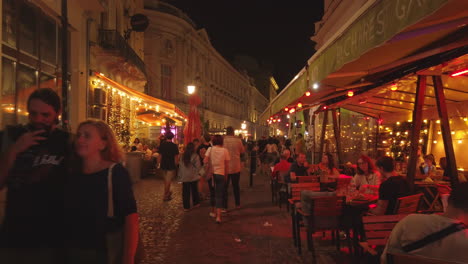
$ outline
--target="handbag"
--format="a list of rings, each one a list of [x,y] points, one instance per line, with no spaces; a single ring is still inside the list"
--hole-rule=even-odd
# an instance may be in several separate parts
[[[119,264],[122,262],[124,241],[124,229],[123,227],[116,231],[106,233],[107,259],[107,264]],[[107,177],[108,189],[108,205],[107,218],[115,218],[114,211],[113,188],[112,183],[112,171],[116,163],[113,163],[109,168]],[[141,235],[139,233],[137,247],[135,255],[135,259],[134,263],[136,264],[140,263],[143,259],[145,254],[143,244],[141,239]]]
[[[212,178],[214,173],[211,157],[212,151],[210,151],[210,155],[208,156],[208,160],[204,165],[204,169],[205,179],[208,180]]]

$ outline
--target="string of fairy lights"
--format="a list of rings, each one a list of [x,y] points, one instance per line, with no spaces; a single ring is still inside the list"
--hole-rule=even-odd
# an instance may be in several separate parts
[[[115,133],[120,144],[129,144],[131,138],[138,129],[147,128],[151,126],[161,126],[166,124],[164,117],[169,117],[175,120],[180,125],[188,120],[183,115],[173,111],[142,97],[124,90],[110,82],[98,76],[94,76],[90,78],[90,86],[94,100],[92,107],[92,116],[106,121]],[[151,123],[137,118],[137,113],[152,113]],[[93,111],[97,109],[102,111]]]

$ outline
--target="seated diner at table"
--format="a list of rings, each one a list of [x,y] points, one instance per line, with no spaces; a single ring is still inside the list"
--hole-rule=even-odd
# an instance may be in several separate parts
[[[382,182],[379,188],[379,197],[377,202],[377,206],[369,211],[369,215],[384,215],[393,214],[394,209],[398,198],[410,195],[409,185],[407,181],[404,177],[398,175],[395,171],[395,163],[393,158],[385,156],[377,160],[376,165],[380,173],[382,178]]]
[[[332,154],[327,152],[323,154],[321,162],[318,164],[309,168],[309,171],[315,174],[320,176],[320,181],[323,191],[327,191],[330,189],[336,189],[336,183],[338,177],[339,179],[340,175],[338,170],[335,165],[334,158]]]
[[[431,154],[429,154],[424,156],[424,163],[420,165],[419,169],[419,173],[421,173],[423,178],[425,179],[429,177],[430,178],[434,180],[434,179],[436,175],[436,164],[434,156]]]
[[[297,182],[297,180],[296,176],[308,176],[308,164],[306,160],[306,157],[304,153],[298,153],[296,156],[296,161],[292,163],[288,174],[286,174],[285,179],[284,179],[286,183],[293,183]]]
[[[358,190],[363,186],[368,185],[373,185],[375,186],[380,185],[381,179],[380,174],[371,159],[371,158],[365,155],[361,155],[357,161],[357,172],[351,181],[351,185],[355,185]]]
[[[441,264],[446,262],[455,263],[468,263],[468,255],[465,251],[468,247],[468,233],[466,226],[468,223],[468,183],[459,183],[452,191],[448,199],[448,205],[446,211],[442,215],[436,214],[411,214],[400,221],[393,229],[387,243],[381,258],[381,263],[387,263],[387,253],[398,254],[407,254],[419,256],[435,260],[439,260]],[[449,227],[453,227],[452,233],[445,232],[445,236],[436,236],[435,234],[444,229],[448,230]],[[430,243],[418,243],[432,236],[433,239],[426,240]]]
[[[273,177],[277,177],[277,180],[280,182],[284,182],[284,175],[288,174],[289,170],[290,172],[291,163],[287,161],[290,156],[290,151],[286,149],[282,152],[280,159],[280,162],[275,165],[273,169],[272,176]]]

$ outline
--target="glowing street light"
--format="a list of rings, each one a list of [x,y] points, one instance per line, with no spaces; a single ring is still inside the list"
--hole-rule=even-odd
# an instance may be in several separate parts
[[[196,87],[197,86],[192,85],[188,85],[187,88],[188,93],[191,95],[195,93]]]

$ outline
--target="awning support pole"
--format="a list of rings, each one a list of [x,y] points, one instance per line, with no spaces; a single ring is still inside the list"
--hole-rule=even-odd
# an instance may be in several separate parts
[[[453,146],[449,121],[447,109],[441,76],[432,76],[436,98],[437,105],[440,121],[441,119],[441,130],[447,161],[447,169],[449,173],[451,182],[452,188],[459,183],[458,178],[458,174]]]
[[[322,131],[321,135],[320,148],[318,154],[317,161],[320,160],[321,162],[321,156],[323,155],[325,139],[326,125],[328,122],[328,110],[325,110],[324,113],[323,121],[322,126]]]
[[[339,123],[338,125],[337,109],[333,109],[332,112],[333,121],[334,133],[336,143],[336,147],[338,162],[338,164],[334,164],[337,166],[342,164],[341,153],[341,141]]]
[[[418,78],[416,90],[415,105],[414,107],[412,120],[413,124],[411,133],[410,138],[410,150],[411,148],[407,169],[407,179],[410,185],[411,191],[414,191],[414,180],[418,163],[416,164],[418,159],[417,155],[418,151],[419,140],[420,132],[422,124],[422,112],[424,104],[425,95],[427,78],[426,76],[418,75]]]
[[[312,113],[311,116],[312,122],[311,120],[312,130],[312,149],[312,164],[315,164],[316,162],[315,152],[316,150],[316,132],[315,121],[316,117],[315,113]]]

